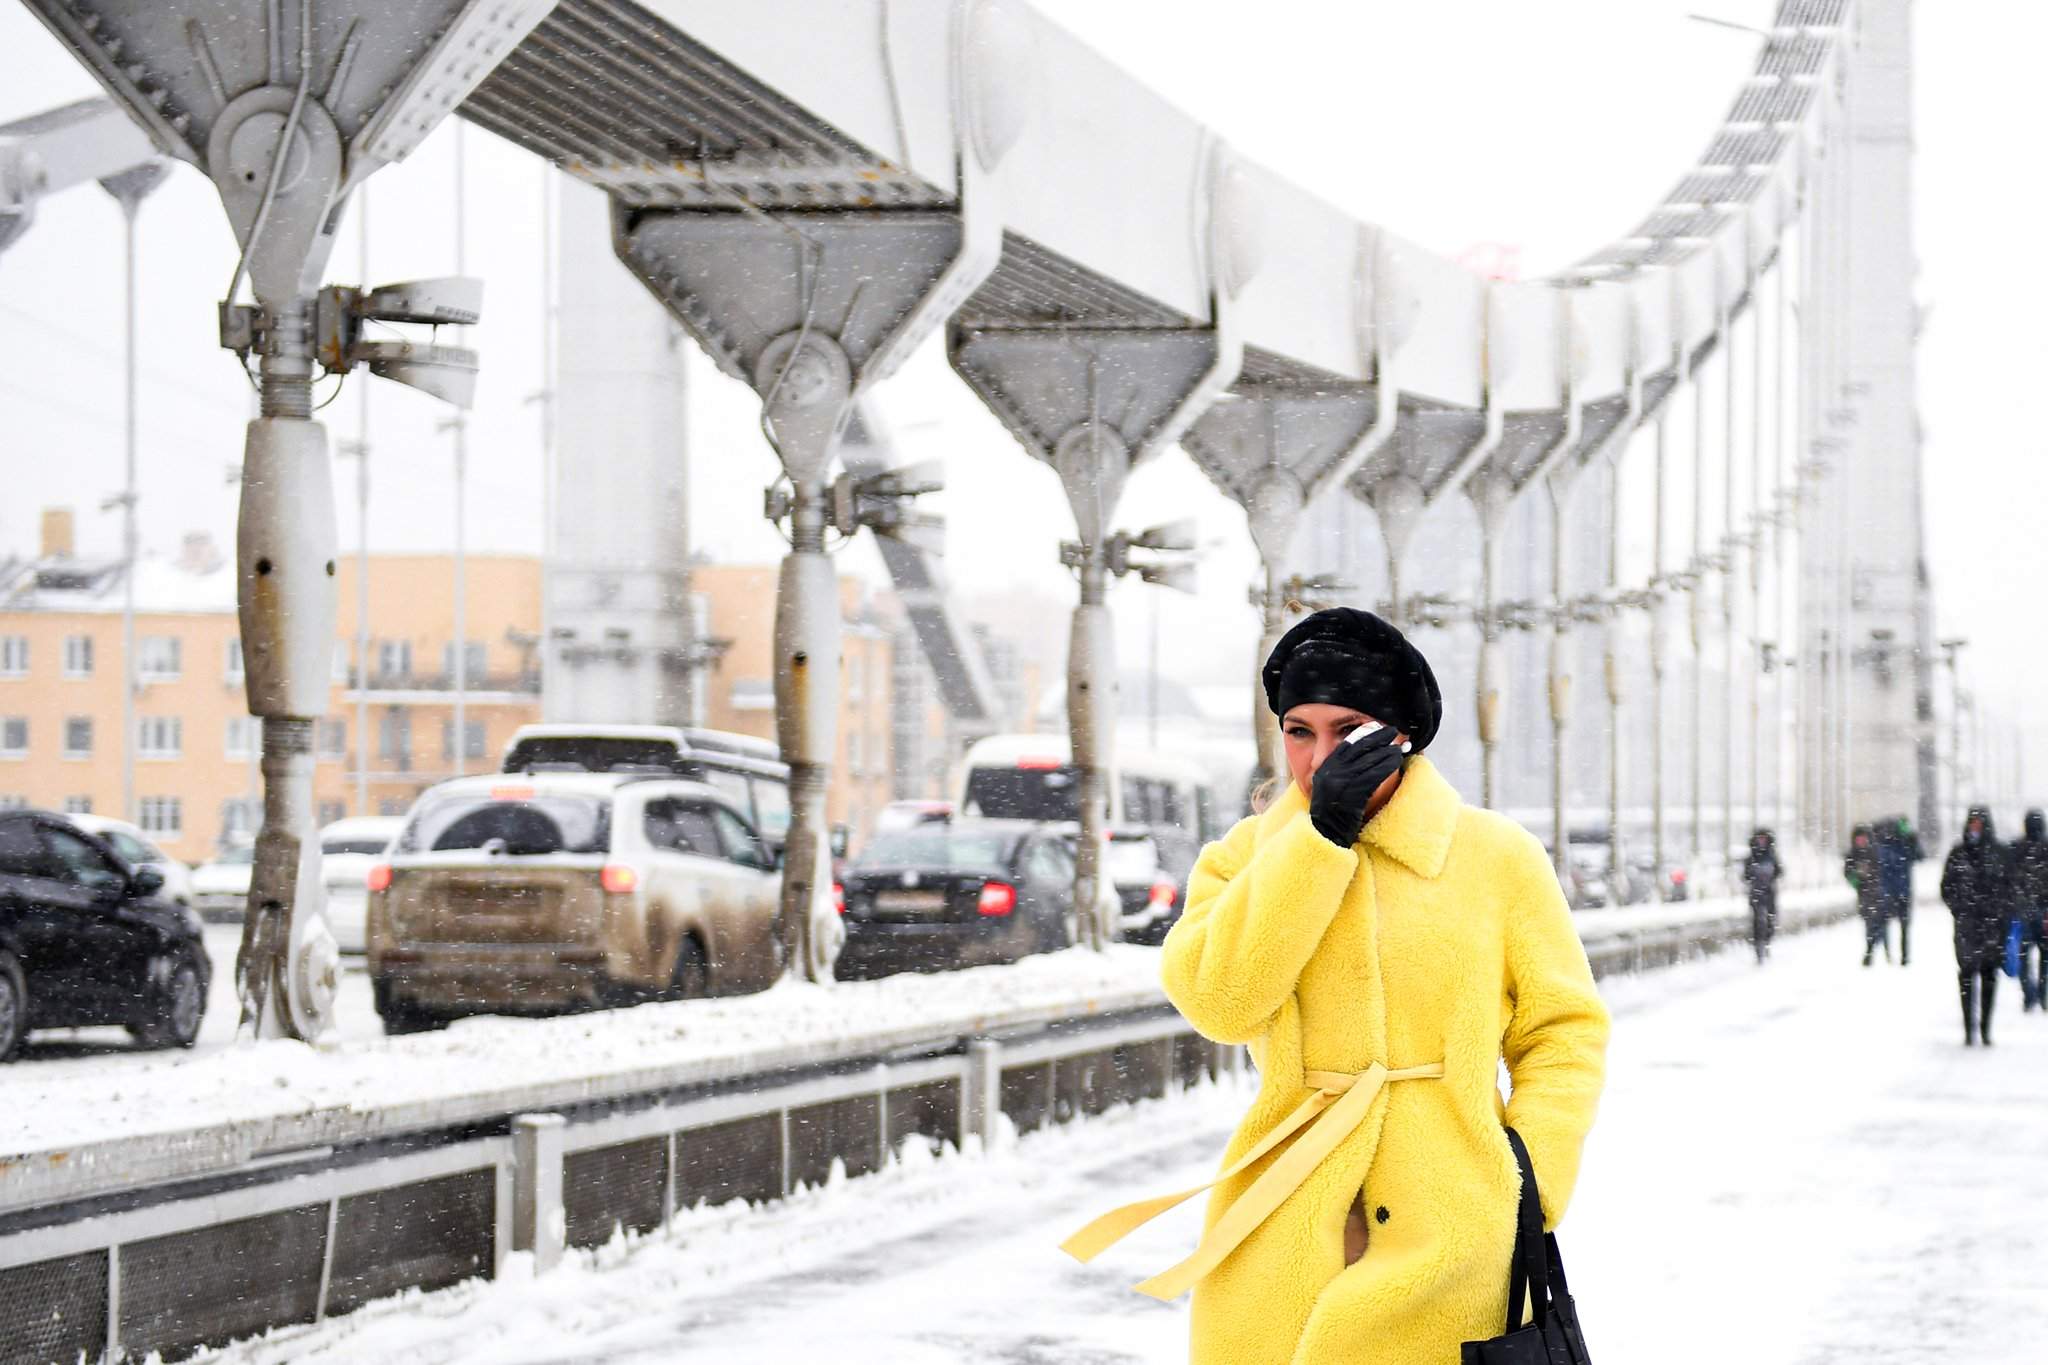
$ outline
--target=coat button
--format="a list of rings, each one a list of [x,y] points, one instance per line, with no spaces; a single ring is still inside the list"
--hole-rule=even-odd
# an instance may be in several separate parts
[[[1391,1215],[1389,1210],[1384,1206],[1380,1206],[1376,1209],[1375,1216],[1376,1222],[1383,1225],[1389,1221]]]

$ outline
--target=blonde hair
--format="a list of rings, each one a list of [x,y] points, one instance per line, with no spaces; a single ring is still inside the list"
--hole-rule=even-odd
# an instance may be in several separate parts
[[[1249,807],[1252,814],[1263,814],[1280,795],[1291,780],[1290,776],[1282,774],[1269,777],[1256,784],[1250,793]]]

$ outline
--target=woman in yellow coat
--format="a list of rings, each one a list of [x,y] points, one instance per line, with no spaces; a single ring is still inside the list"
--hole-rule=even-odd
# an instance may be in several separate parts
[[[1193,1288],[1192,1358],[1196,1365],[1456,1365],[1461,1343],[1502,1333],[1520,1177],[1503,1125],[1515,1127],[1532,1154],[1546,1225],[1554,1228],[1570,1195],[1601,1087],[1608,1022],[1557,880],[1540,842],[1507,818],[1467,806],[1420,752],[1437,733],[1442,700],[1426,661],[1391,625],[1366,612],[1339,609],[1311,615],[1283,637],[1264,669],[1268,700],[1281,720],[1291,781],[1275,802],[1205,849],[1191,877],[1186,910],[1162,950],[1165,991],[1205,1037],[1252,1048],[1262,1087],[1226,1152],[1200,1246],[1188,1260],[1138,1287],[1163,1299]],[[1083,1259],[1185,1194],[1119,1209],[1068,1243]],[[1512,1095],[1503,1105],[1497,1077],[1505,1059]]]

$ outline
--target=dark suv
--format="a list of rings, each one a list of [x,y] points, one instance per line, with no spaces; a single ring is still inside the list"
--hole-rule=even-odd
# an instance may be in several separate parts
[[[156,868],[128,866],[98,840],[57,815],[39,811],[0,811],[0,1061],[12,1055],[30,1029],[122,1024],[146,1047],[190,1047],[197,1038],[212,971],[198,920],[189,910],[159,896],[164,880]]]

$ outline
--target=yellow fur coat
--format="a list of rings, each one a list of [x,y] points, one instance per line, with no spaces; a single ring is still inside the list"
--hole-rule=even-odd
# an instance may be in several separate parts
[[[1377,1062],[1396,1068],[1443,1063],[1444,1077],[1386,1085],[1354,1132],[1193,1291],[1192,1358],[1196,1365],[1456,1365],[1461,1342],[1502,1332],[1519,1175],[1502,1123],[1521,1132],[1533,1157],[1547,1225],[1554,1226],[1570,1195],[1602,1082],[1609,1023],[1555,876],[1540,842],[1505,817],[1467,806],[1428,761],[1418,756],[1352,851],[1334,847],[1313,829],[1297,788],[1205,849],[1191,876],[1186,912],[1163,946],[1165,991],[1199,1032],[1221,1042],[1250,1044],[1263,1084],[1224,1157],[1232,1162],[1305,1099],[1304,1070],[1359,1073]],[[1346,1267],[1343,1230],[1355,1197],[1362,1196],[1369,1242],[1363,1256]],[[1210,1225],[1271,1158],[1218,1186],[1209,1204]],[[1503,1107],[1497,1081],[1505,1057],[1513,1096]]]

